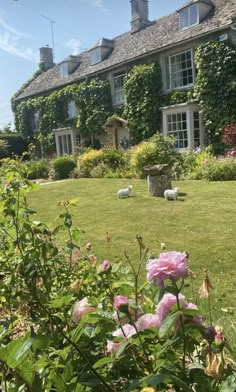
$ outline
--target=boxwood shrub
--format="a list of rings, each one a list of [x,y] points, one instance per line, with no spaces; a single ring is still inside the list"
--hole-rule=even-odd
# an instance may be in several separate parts
[[[55,175],[54,177],[58,179],[65,179],[70,177],[70,173],[75,169],[76,165],[76,163],[72,157],[68,156],[57,157],[52,163],[53,169]]]

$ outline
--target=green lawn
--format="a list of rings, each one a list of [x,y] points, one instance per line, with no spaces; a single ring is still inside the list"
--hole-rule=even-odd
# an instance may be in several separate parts
[[[112,236],[109,253],[109,257],[113,262],[118,258],[124,259],[125,250],[134,261],[137,254],[137,248],[135,238],[137,234],[142,235],[151,256],[157,256],[160,251],[160,243],[164,242],[169,250],[188,251],[190,255],[190,268],[197,274],[196,285],[196,292],[201,283],[203,276],[203,268],[207,268],[214,284],[215,288],[213,292],[214,308],[214,316],[222,323],[227,316],[227,325],[232,331],[236,332],[236,325],[234,319],[236,309],[235,277],[236,254],[235,250],[236,240],[236,182],[221,182],[183,181],[172,184],[182,189],[178,201],[167,201],[161,198],[149,197],[146,180],[106,179],[81,179],[64,181],[42,185],[39,191],[29,194],[29,200],[30,206],[38,211],[37,219],[55,226],[57,217],[63,208],[58,206],[58,202],[64,199],[78,198],[78,207],[72,209],[74,226],[79,227],[86,232],[81,235],[80,245],[83,249],[86,242],[92,242],[94,251],[102,262],[107,256],[106,232]],[[133,184],[133,195],[127,199],[116,199],[116,193],[118,189]]]

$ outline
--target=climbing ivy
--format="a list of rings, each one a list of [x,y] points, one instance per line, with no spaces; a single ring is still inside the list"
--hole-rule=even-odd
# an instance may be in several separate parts
[[[225,43],[222,42],[210,41],[199,46],[195,55],[195,59],[197,70],[197,76],[194,91],[195,96],[203,112],[206,134],[206,144],[213,144],[216,153],[221,152],[222,148],[221,135],[223,130],[226,125],[236,121],[236,53],[235,49],[229,42]]]
[[[94,79],[95,80],[81,82],[80,84],[74,84],[53,92],[50,95],[26,100],[18,104],[15,109],[15,120],[16,128],[20,134],[26,138],[33,138],[33,129],[32,131],[33,117],[35,112],[39,112],[39,119],[38,130],[40,133],[39,141],[45,140],[45,135],[47,135],[47,143],[52,139],[52,130],[61,127],[76,125],[76,121],[68,120],[68,103],[73,100],[78,110],[77,126],[80,128],[81,134],[88,137],[93,141],[93,135],[102,132],[102,126],[105,122],[112,112],[112,103],[110,91],[109,82],[104,80]]]
[[[191,101],[194,99],[193,94],[193,89],[184,89],[182,90],[175,90],[168,94],[164,96],[163,103],[166,106],[174,105],[189,102],[187,101]]]
[[[125,83],[125,93],[126,99],[124,111],[124,115],[127,120],[130,131],[130,138],[133,144],[141,142],[141,141],[150,137],[160,129],[161,123],[161,113],[159,109],[161,105],[162,97],[162,93],[161,72],[158,64],[145,64],[135,66],[128,74]]]

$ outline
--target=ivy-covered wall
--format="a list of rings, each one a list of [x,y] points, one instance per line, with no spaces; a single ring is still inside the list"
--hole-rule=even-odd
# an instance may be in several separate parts
[[[132,143],[136,144],[148,138],[161,129],[161,116],[160,107],[195,100],[199,105],[203,113],[206,132],[206,144],[213,144],[215,152],[220,152],[222,147],[221,134],[224,127],[228,124],[236,121],[236,50],[230,42],[210,41],[199,46],[195,53],[196,79],[194,88],[190,90],[175,90],[167,95],[163,95],[161,70],[158,63],[140,64],[133,67],[127,75],[125,82],[125,102],[123,111],[120,115],[127,119]],[[15,109],[16,128],[23,137],[29,138],[34,136],[32,132],[33,112],[39,111],[39,130],[41,134],[41,143],[52,143],[53,137],[52,130],[59,127],[78,126],[82,135],[89,138],[93,144],[94,135],[98,135],[103,131],[102,127],[106,121],[114,112],[111,95],[111,86],[107,80],[94,79],[65,87],[54,92],[47,96],[26,100],[17,105],[13,105]],[[78,117],[76,121],[68,120],[67,106],[70,101],[74,101],[78,109]]]
[[[124,116],[127,120],[130,131],[130,138],[132,143],[136,144],[148,138],[161,129],[161,114],[160,109],[163,95],[162,90],[162,82],[160,66],[156,63],[151,64],[147,64],[134,66],[134,67],[129,73],[125,82],[125,96],[126,98],[124,110]]]
[[[38,130],[41,134],[39,139],[45,143],[52,141],[52,130],[57,128],[75,125],[75,121],[68,119],[68,102],[74,101],[78,110],[77,126],[79,127],[82,134],[93,140],[94,134],[98,134],[102,131],[102,127],[106,120],[112,113],[112,104],[109,81],[99,79],[95,79],[90,81],[85,81],[79,84],[74,84],[53,92],[50,95],[26,100],[18,104],[15,109],[15,120],[16,128],[21,135],[26,138],[33,138],[33,117],[35,112],[39,112],[39,119]]]
[[[194,88],[194,97],[198,102],[203,113],[205,126],[206,144],[212,144],[216,153],[222,152],[223,145],[221,139],[223,128],[228,124],[236,122],[236,50],[230,42],[224,42],[210,41],[199,46],[195,54],[195,61],[197,69],[197,76]]]

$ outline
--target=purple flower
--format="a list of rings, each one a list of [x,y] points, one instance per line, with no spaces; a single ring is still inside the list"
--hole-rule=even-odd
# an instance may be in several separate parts
[[[148,272],[147,277],[148,281],[155,281],[159,287],[164,288],[164,280],[169,279],[175,282],[180,279],[188,277],[187,257],[185,253],[176,252],[175,250],[170,252],[166,252],[160,254],[159,258],[149,260],[146,268]]]
[[[210,342],[213,342],[216,334],[216,331],[214,327],[212,326],[208,326],[210,327],[207,327],[204,331],[206,339]]]

